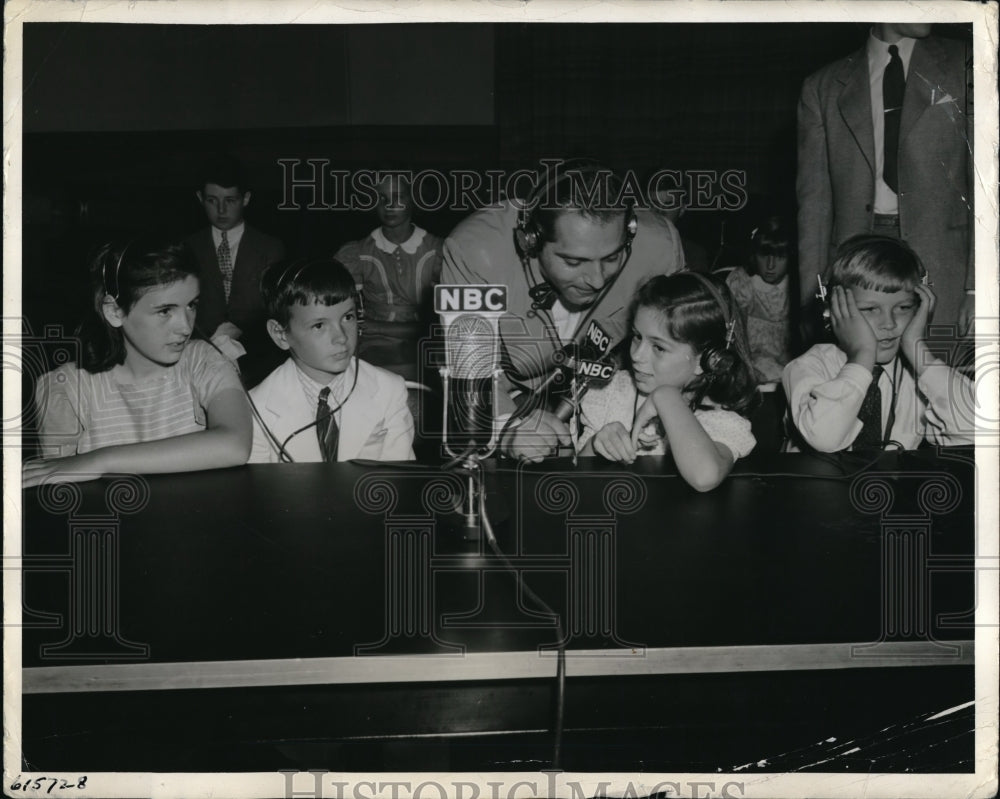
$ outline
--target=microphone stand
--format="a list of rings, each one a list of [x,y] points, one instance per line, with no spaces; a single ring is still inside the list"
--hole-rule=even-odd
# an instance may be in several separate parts
[[[492,373],[492,405],[490,409],[491,435],[486,447],[478,450],[471,443],[463,452],[455,453],[448,442],[448,428],[449,386],[450,370],[446,365],[439,369],[442,379],[444,396],[442,442],[445,452],[458,462],[458,469],[466,473],[466,490],[464,500],[456,505],[456,509],[462,517],[462,539],[466,541],[480,541],[484,530],[479,509],[485,500],[482,461],[492,455],[498,444],[499,432],[496,420],[496,401],[500,378],[503,373],[501,369],[494,369]],[[492,539],[491,531],[487,527],[486,532],[487,538]]]

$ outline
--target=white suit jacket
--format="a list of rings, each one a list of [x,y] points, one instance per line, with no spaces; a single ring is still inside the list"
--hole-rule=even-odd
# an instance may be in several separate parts
[[[338,462],[356,458],[389,461],[414,459],[413,447],[414,423],[407,405],[407,390],[402,377],[357,359],[358,377],[353,391],[340,410]],[[262,419],[278,443],[274,442],[261,427],[260,421],[254,417],[253,443],[249,463],[280,462],[279,446],[290,434],[307,424],[315,418],[315,407],[310,405],[303,391],[294,361],[289,358],[251,391],[250,395]],[[293,437],[286,446],[286,452],[297,462],[319,462],[323,460],[314,428],[310,428]]]

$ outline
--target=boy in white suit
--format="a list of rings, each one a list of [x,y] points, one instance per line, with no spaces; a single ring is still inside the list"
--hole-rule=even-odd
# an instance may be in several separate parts
[[[291,356],[250,392],[260,418],[255,418],[250,463],[340,461],[357,458],[376,460],[413,460],[413,420],[407,406],[407,391],[402,378],[357,358],[358,327],[353,278],[341,262],[327,258],[270,267],[261,283],[270,337]]]

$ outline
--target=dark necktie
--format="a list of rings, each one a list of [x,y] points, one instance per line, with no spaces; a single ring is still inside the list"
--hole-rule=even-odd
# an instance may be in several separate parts
[[[329,462],[336,462],[339,439],[339,428],[328,404],[328,400],[330,393],[330,387],[324,387],[320,392],[317,406],[316,425],[317,435],[320,448],[324,461]]]
[[[903,65],[896,45],[889,45],[890,60],[884,71],[883,80],[884,130],[884,146],[883,179],[893,192],[898,194],[898,151],[900,124],[905,88],[905,79]]]
[[[233,273],[233,267],[230,247],[227,235],[227,231],[223,230],[221,233],[221,241],[217,251],[217,258],[220,271],[222,276],[225,295],[227,303],[230,295]]]
[[[874,449],[881,449],[883,445],[882,438],[882,408],[881,393],[878,383],[884,368],[877,364],[873,367],[872,380],[863,400],[857,418],[864,424],[853,444],[853,450]]]

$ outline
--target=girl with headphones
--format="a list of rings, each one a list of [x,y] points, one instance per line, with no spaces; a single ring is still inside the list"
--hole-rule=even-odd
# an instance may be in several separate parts
[[[746,456],[756,444],[747,415],[756,399],[756,388],[744,329],[732,298],[725,286],[695,272],[683,272],[653,278],[640,288],[634,307],[630,348],[631,370],[619,370],[606,386],[591,390],[582,400],[580,454],[596,454],[614,461],[631,464],[638,455],[671,453],[681,476],[699,492],[713,489],[728,475],[736,459]]]
[[[81,348],[77,364],[66,363],[40,378],[36,392],[36,406],[40,420],[41,459],[25,463],[22,482],[25,488],[45,482],[74,482],[95,479],[106,473],[148,473],[190,471],[244,464],[249,456],[252,432],[250,412],[236,367],[206,342],[192,339],[199,291],[198,263],[185,245],[143,237],[124,245],[105,245],[91,264],[93,308],[77,332]]]

